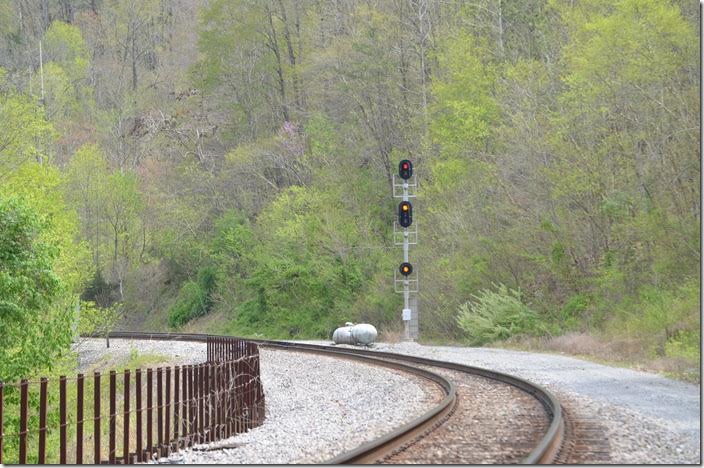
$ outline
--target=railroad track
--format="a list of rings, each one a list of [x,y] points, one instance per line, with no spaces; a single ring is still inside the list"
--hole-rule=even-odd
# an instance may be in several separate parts
[[[274,349],[329,355],[341,358],[357,360],[414,374],[433,383],[442,395],[436,405],[418,417],[381,437],[363,444],[352,450],[338,455],[327,462],[331,464],[396,463],[506,463],[540,464],[570,462],[570,444],[564,443],[566,424],[561,405],[551,393],[539,386],[517,377],[489,370],[461,364],[386,352],[269,340],[250,339],[262,346]],[[206,342],[207,334],[173,333],[112,332],[110,338]],[[505,402],[497,405],[486,405],[491,399]]]

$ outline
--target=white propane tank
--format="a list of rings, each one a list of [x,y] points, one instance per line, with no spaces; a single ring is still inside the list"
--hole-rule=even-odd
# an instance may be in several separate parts
[[[354,344],[351,332],[351,326],[343,326],[345,327],[340,327],[335,330],[333,334],[333,340],[335,344]]]
[[[357,324],[352,327],[351,331],[352,337],[356,344],[369,345],[374,342],[374,341],[377,336],[377,330],[373,325],[369,324]]]
[[[333,341],[337,344],[370,345],[369,344],[373,343],[377,335],[377,330],[373,325],[367,324],[360,324],[354,325],[347,321],[346,326],[337,328],[333,334]]]

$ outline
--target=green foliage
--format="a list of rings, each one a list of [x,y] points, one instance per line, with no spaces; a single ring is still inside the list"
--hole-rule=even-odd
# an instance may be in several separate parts
[[[94,303],[99,307],[109,307],[118,300],[115,286],[106,282],[99,270],[98,270],[91,281],[86,286],[81,295],[82,300]]]
[[[457,320],[458,325],[465,333],[471,345],[476,346],[522,334],[537,334],[541,332],[541,324],[535,312],[522,302],[520,291],[510,289],[503,284],[495,285],[496,291],[485,289],[472,296],[473,300],[468,301],[459,306]]]
[[[204,267],[198,273],[197,281],[188,281],[182,285],[180,292],[175,304],[171,308],[169,315],[169,326],[174,327],[178,327],[183,325],[193,319],[207,314],[211,308],[213,304],[212,292],[216,284],[216,273],[212,267]]]
[[[586,295],[578,294],[569,298],[562,307],[559,314],[560,331],[569,331],[578,329],[584,321],[583,315],[590,305],[589,299]]]
[[[40,89],[44,88],[44,103],[53,122],[68,128],[72,123],[88,119],[93,113],[92,89],[87,85],[86,81],[90,64],[90,53],[80,30],[77,26],[60,21],[53,21],[46,31],[43,42],[45,49],[43,72],[43,84],[41,75],[34,75],[33,86],[36,95],[40,95]]]
[[[236,325],[247,331],[267,332],[276,336],[311,336],[326,337],[350,314],[350,306],[363,284],[363,269],[369,264],[353,254],[354,248],[363,241],[359,228],[344,211],[335,195],[296,187],[283,193],[258,219],[260,244],[250,256],[251,270],[244,284],[251,296],[235,312]]]
[[[639,341],[647,354],[691,360],[700,322],[693,310],[700,272],[699,80],[696,39],[699,16],[695,3],[652,0],[528,0],[521,2],[295,2],[270,0],[214,1],[175,6],[156,0],[138,2],[49,2],[6,2],[0,6],[0,44],[5,68],[0,70],[0,192],[21,200],[47,224],[38,239],[57,249],[51,268],[64,287],[52,310],[74,313],[70,295],[82,292],[86,316],[120,301],[126,311],[125,326],[181,326],[207,313],[219,320],[197,320],[188,327],[222,327],[221,331],[281,337],[324,337],[344,321],[368,321],[380,327],[399,328],[400,297],[393,293],[392,273],[401,258],[391,242],[393,211],[391,180],[399,158],[413,159],[420,184],[415,210],[422,238],[410,256],[421,277],[421,337],[436,340],[458,339],[467,333],[457,322],[458,307],[480,324],[486,339],[503,339],[515,333],[597,332]],[[42,73],[37,68],[36,43],[43,44]],[[492,284],[510,285],[493,295]]]
[[[498,113],[496,102],[490,92],[495,78],[492,68],[486,61],[486,51],[478,45],[477,40],[468,32],[463,32],[449,40],[444,46],[438,58],[445,76],[433,82],[433,91],[438,103],[434,107],[434,117],[431,128],[435,140],[442,143],[442,147],[461,152],[468,147],[479,148],[490,135]]]
[[[47,119],[43,110],[34,100],[25,95],[3,89],[5,80],[0,80],[0,119],[3,123],[3,131],[0,137],[0,171],[4,177],[28,162],[39,161],[47,157],[47,149],[57,135],[56,131],[51,123]],[[0,73],[1,79],[4,73]]]
[[[649,334],[658,333],[663,334],[668,338],[675,336],[679,330],[689,328],[698,322],[697,314],[699,307],[698,286],[695,281],[690,280],[674,291],[670,291],[655,287],[644,287],[639,296],[639,306],[631,312],[630,319],[638,332]]]
[[[70,80],[82,79],[89,66],[90,54],[86,43],[78,27],[61,21],[53,21],[47,30],[44,37],[44,46],[47,59],[58,64],[63,68],[71,71]]]
[[[40,216],[25,203],[13,198],[0,197],[0,380],[12,381],[20,377],[29,375],[38,368],[45,366],[67,349],[71,339],[72,309],[65,285],[55,273],[55,265],[59,252],[58,246],[45,236],[50,224],[47,218]]]
[[[109,332],[113,331],[116,326],[124,315],[124,309],[122,303],[115,303],[108,307],[103,307],[97,306],[93,301],[81,301],[80,306],[78,326],[78,333],[82,335],[101,336],[107,336]]]
[[[672,337],[665,343],[664,350],[666,356],[674,358],[679,358],[684,359],[692,363],[692,368],[696,369],[701,360],[701,332],[698,330],[692,330],[690,331],[681,331]]]

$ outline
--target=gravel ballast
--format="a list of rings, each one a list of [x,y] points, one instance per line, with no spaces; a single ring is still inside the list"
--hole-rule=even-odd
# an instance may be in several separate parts
[[[651,463],[663,464],[700,463],[700,387],[653,374],[608,366],[565,356],[489,348],[478,348],[443,346],[428,346],[407,342],[393,344],[377,343],[372,349],[454,362],[490,369],[518,376],[546,387],[562,401],[566,399],[579,410],[581,416],[598,418],[606,428],[611,449],[611,463],[628,464]],[[331,341],[303,341],[307,343],[329,345]]]
[[[207,464],[214,463],[253,464],[320,463],[384,434],[416,417],[433,406],[437,392],[427,391],[430,384],[414,376],[384,368],[337,358],[261,348],[261,376],[266,399],[266,419],[262,426],[219,442],[214,445],[235,447],[205,451],[189,449],[181,452],[186,463]],[[127,357],[133,348],[142,353],[151,353],[174,357],[181,364],[203,362],[206,358],[206,347],[204,343],[175,342],[111,339],[111,347],[107,351],[104,340],[85,340],[77,349],[82,367],[99,360],[104,353]]]

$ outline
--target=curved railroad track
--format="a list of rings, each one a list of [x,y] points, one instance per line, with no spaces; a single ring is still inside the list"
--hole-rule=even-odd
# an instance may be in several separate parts
[[[269,340],[247,339],[262,346],[274,349],[321,354],[357,360],[414,374],[433,383],[441,394],[436,405],[422,415],[382,436],[336,456],[326,462],[331,464],[394,463],[509,463],[542,464],[569,461],[569,444],[564,443],[566,423],[560,403],[550,392],[521,378],[481,368],[456,363],[386,352]],[[110,338],[205,342],[208,334],[174,333],[111,332]],[[486,405],[491,400],[500,400],[502,404]]]

